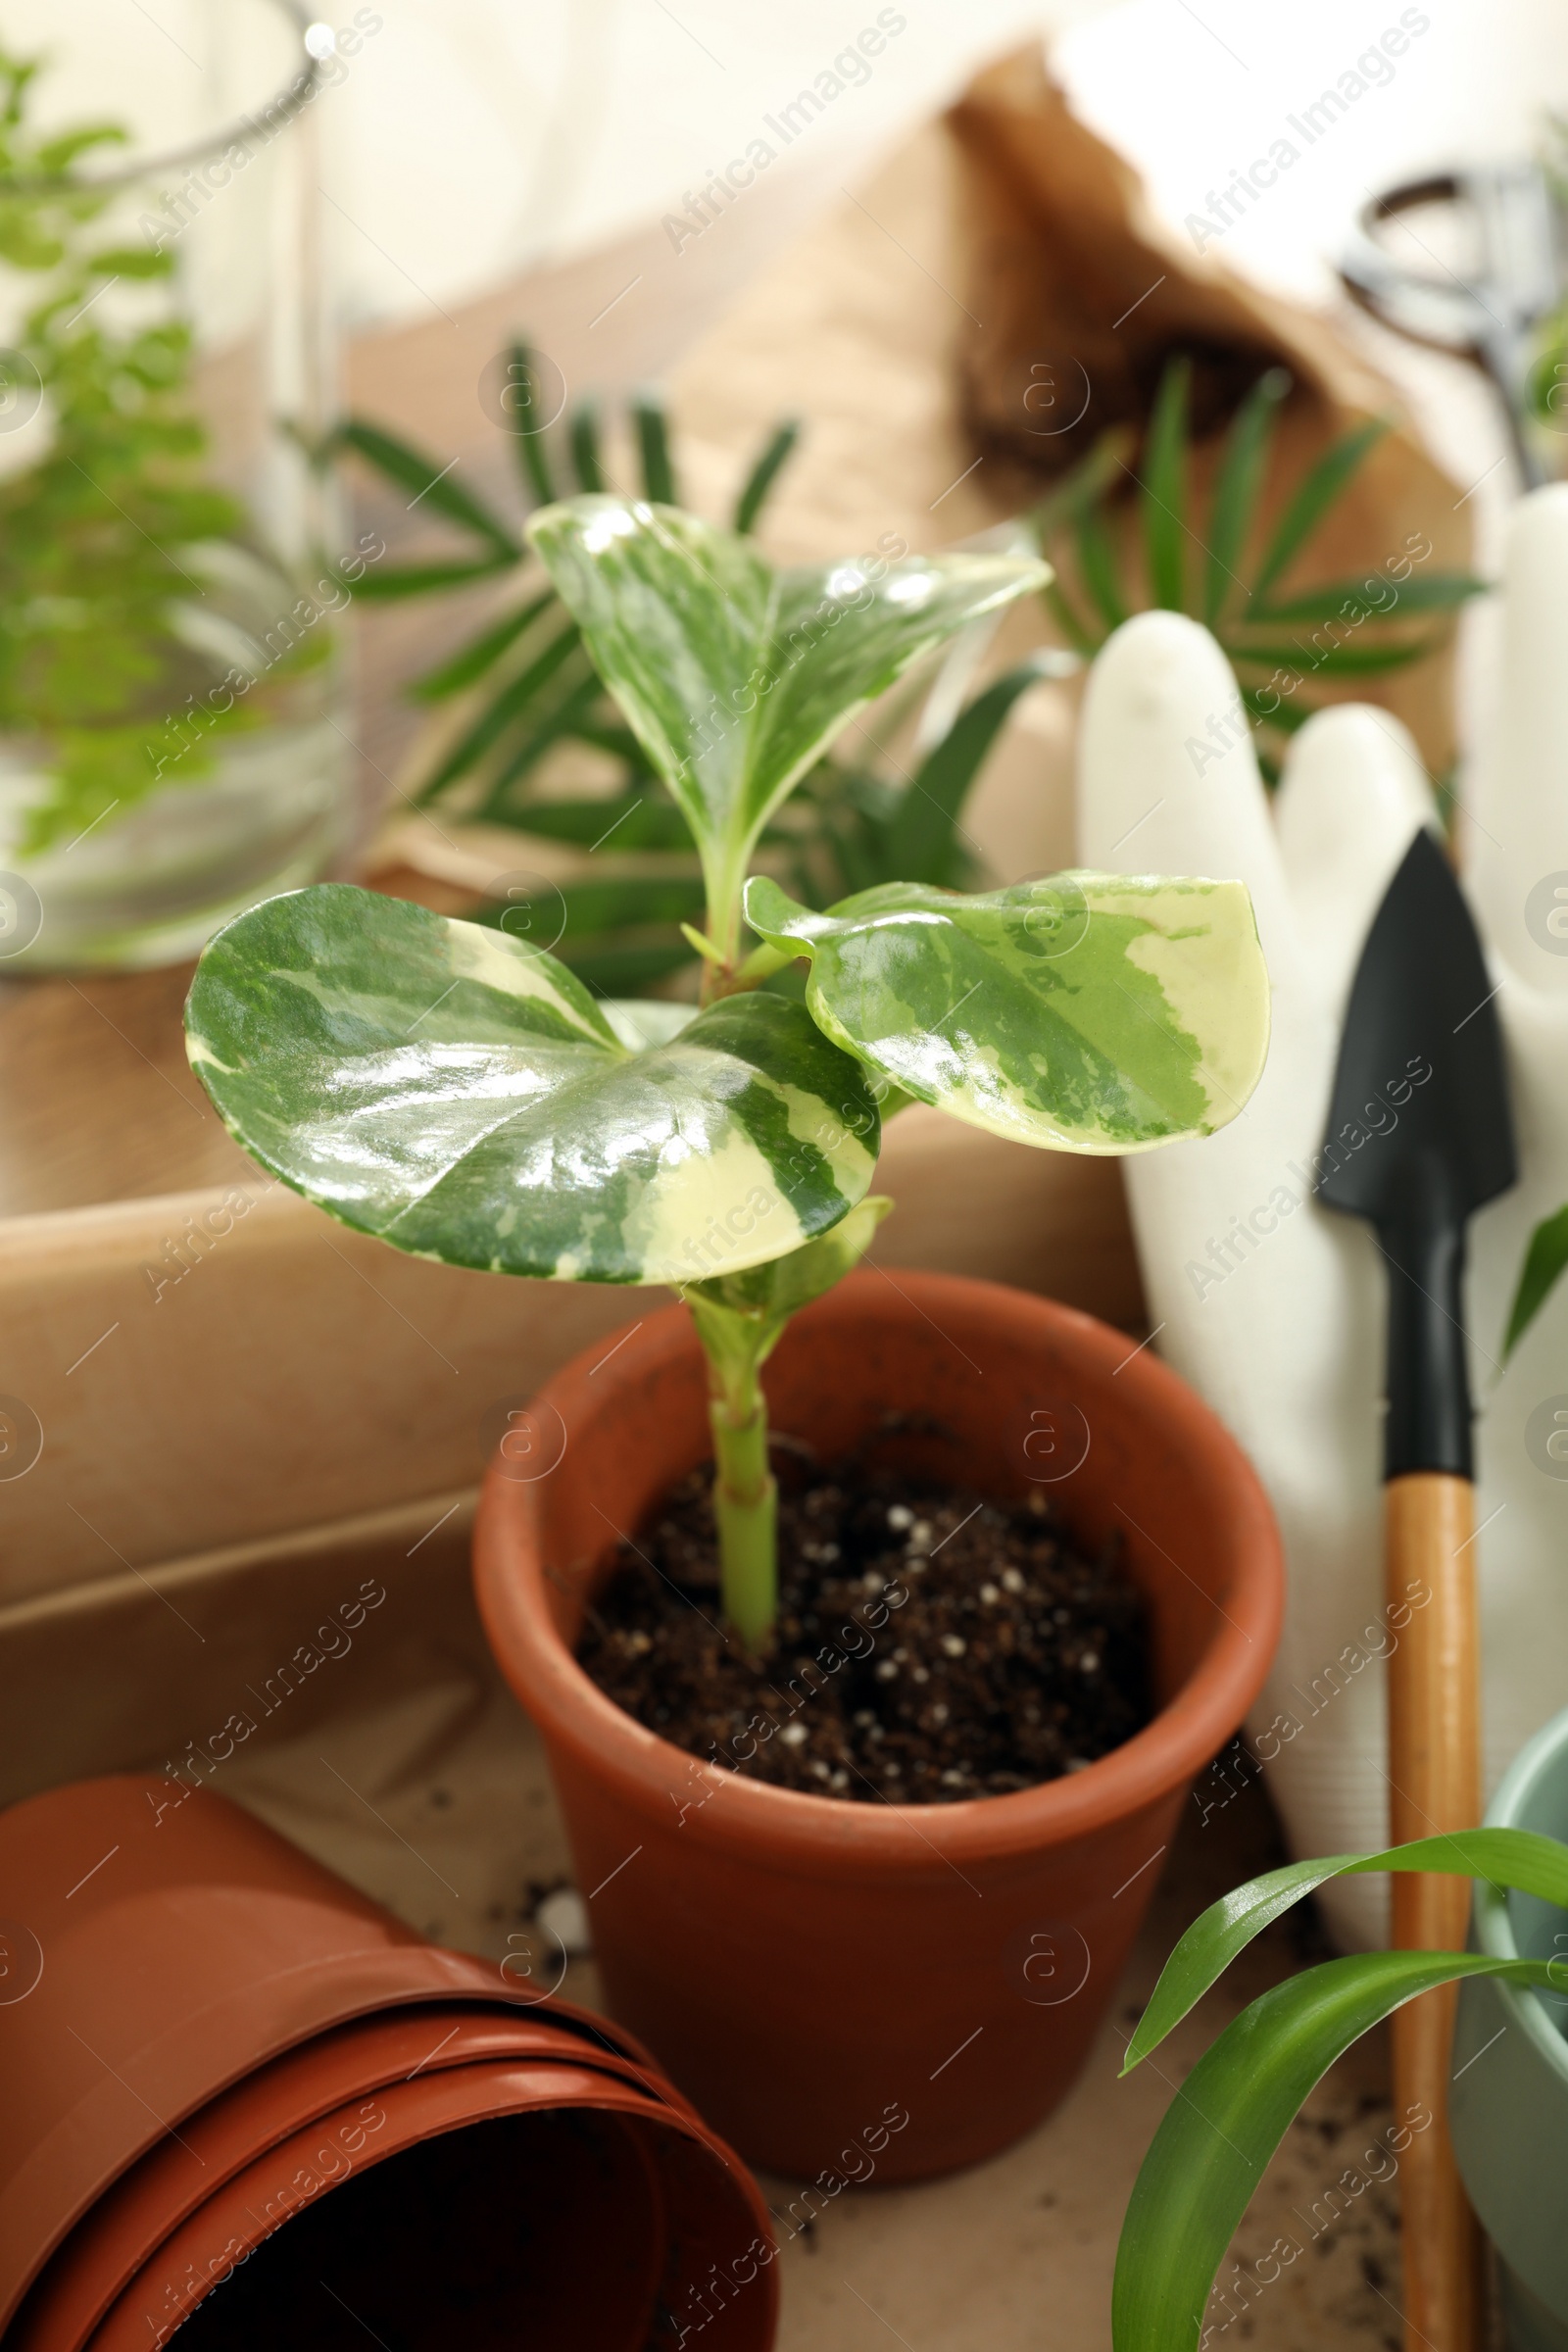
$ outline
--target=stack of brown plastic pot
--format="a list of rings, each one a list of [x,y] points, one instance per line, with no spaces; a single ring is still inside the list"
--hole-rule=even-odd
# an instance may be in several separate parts
[[[515,1985],[492,1964],[426,1943],[245,1813],[210,1792],[125,1776],[55,1789],[0,1819],[0,2335],[12,2352],[147,2352],[180,2330],[181,2352],[381,2344],[400,2352],[487,2352],[525,2341],[532,2352],[636,2352],[702,2341],[703,2352],[765,2352],[774,2332],[776,2297],[768,2218],[751,2179],[626,2034]]]

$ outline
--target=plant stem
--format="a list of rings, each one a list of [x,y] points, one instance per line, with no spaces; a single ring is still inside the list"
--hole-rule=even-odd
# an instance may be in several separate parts
[[[718,1537],[723,1616],[755,1653],[763,1648],[776,1612],[776,1483],[769,1470],[766,1407],[753,1369],[747,1384],[753,1393],[750,1409],[737,1413],[735,1397],[715,1395],[710,1404],[715,1462],[714,1506]]]
[[[706,931],[710,946],[706,949],[700,999],[705,1005],[733,991],[742,926],[742,896],[747,876],[749,845],[719,844],[711,859],[705,858],[705,877],[707,903]]]

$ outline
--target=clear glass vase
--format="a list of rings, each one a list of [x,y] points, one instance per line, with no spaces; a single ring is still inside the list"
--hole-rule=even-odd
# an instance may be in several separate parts
[[[165,0],[154,16],[94,0],[23,0],[0,40],[0,970],[149,965],[187,956],[233,911],[329,870],[348,839],[352,775],[341,615],[369,555],[346,542],[322,454],[335,381],[320,260],[320,97],[344,72],[336,35],[286,0]]]

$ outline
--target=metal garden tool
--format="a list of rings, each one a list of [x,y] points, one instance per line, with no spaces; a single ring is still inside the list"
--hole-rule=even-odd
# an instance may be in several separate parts
[[[1475,1592],[1471,1420],[1461,1291],[1467,1219],[1516,1181],[1516,1162],[1494,992],[1469,910],[1440,846],[1418,831],[1375,916],[1354,977],[1333,1093],[1320,1194],[1328,1206],[1371,1222],[1387,1266],[1386,1579],[1393,1647],[1389,1660],[1389,1768],[1392,1842],[1477,1826],[1480,1814],[1478,1629]],[[1451,1991],[1425,1994],[1393,2018],[1394,2096],[1400,2122],[1415,2126],[1401,2171],[1406,2345],[1410,2352],[1478,2352],[1482,2329],[1480,2238],[1453,2162],[1446,2116],[1454,2000]],[[1392,1940],[1398,1949],[1463,1949],[1469,1917],[1467,1880],[1395,1875]]]
[[[1362,209],[1357,238],[1339,266],[1348,293],[1396,331],[1432,348],[1462,353],[1474,359],[1494,383],[1503,403],[1513,451],[1526,489],[1551,478],[1530,441],[1528,380],[1536,355],[1536,330],[1562,298],[1564,227],[1550,177],[1538,163],[1522,160],[1439,173],[1388,189]],[[1385,227],[1436,209],[1449,216],[1449,230],[1468,231],[1469,256],[1455,266],[1410,227],[1409,240],[1417,245],[1431,268],[1395,256],[1380,239]]]

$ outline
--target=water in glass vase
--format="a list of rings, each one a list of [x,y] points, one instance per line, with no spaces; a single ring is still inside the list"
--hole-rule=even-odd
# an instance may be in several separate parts
[[[340,616],[368,557],[347,545],[320,452],[332,409],[331,342],[319,265],[318,103],[334,38],[283,0],[191,0],[188,54],[204,70],[172,88],[149,20],[110,24],[85,0],[24,3],[0,53],[0,969],[143,965],[181,958],[246,904],[330,870],[352,821]]]

